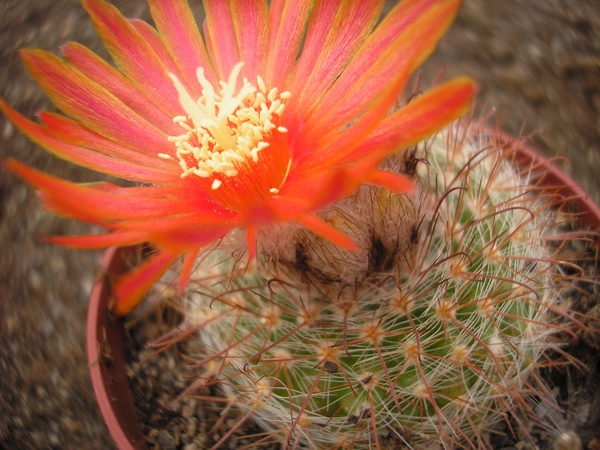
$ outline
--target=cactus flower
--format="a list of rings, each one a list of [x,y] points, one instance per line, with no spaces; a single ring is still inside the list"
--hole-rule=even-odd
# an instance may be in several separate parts
[[[401,151],[443,127],[464,112],[474,89],[471,79],[456,79],[439,86],[398,109],[396,104],[410,76],[431,52],[457,12],[460,0],[404,0],[380,21],[383,0],[273,0],[205,0],[206,19],[202,34],[185,0],[148,0],[156,29],[141,20],[128,20],[104,0],[83,0],[83,4],[117,68],[74,41],[62,46],[63,58],[35,48],[21,52],[27,70],[63,114],[40,112],[41,125],[28,119],[0,100],[2,111],[30,139],[57,156],[93,170],[138,183],[135,187],[121,187],[110,183],[76,184],[44,173],[11,159],[5,166],[37,189],[44,207],[53,213],[83,221],[108,229],[104,234],[51,237],[50,241],[79,248],[92,249],[148,243],[156,252],[115,283],[116,314],[127,314],[177,258],[185,258],[179,283],[183,289],[199,250],[236,229],[245,229],[249,256],[256,252],[256,229],[269,224],[293,221],[339,246],[353,248],[352,239],[317,216],[321,208],[353,193],[365,182],[403,193],[411,188],[410,180],[380,168],[378,164],[392,152]]]

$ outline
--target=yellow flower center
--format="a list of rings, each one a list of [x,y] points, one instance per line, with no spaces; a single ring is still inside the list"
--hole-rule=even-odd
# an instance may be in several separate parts
[[[209,81],[205,78],[203,69],[198,67],[197,78],[202,87],[202,97],[196,102],[175,75],[170,76],[179,95],[179,100],[186,115],[177,116],[173,119],[185,132],[180,135],[167,138],[175,144],[177,161],[182,169],[182,177],[193,175],[212,180],[210,187],[215,190],[222,186],[225,177],[236,177],[244,166],[251,162],[255,164],[259,161],[259,154],[269,146],[273,133],[286,133],[287,129],[280,125],[286,101],[290,96],[289,92],[279,93],[275,87],[268,91],[262,79],[257,77],[258,90],[245,79],[239,93],[235,94],[237,82],[244,63],[239,62],[234,68],[227,83],[221,82],[221,91],[217,94]],[[271,186],[270,193],[277,193],[279,186]],[[173,159],[170,155],[158,154],[162,159]]]

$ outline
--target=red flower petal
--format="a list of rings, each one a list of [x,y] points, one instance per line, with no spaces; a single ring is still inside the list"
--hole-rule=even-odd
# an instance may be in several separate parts
[[[127,145],[138,146],[140,142],[146,143],[143,148],[150,149],[154,153],[172,151],[172,146],[168,142],[164,133],[141,117],[101,86],[86,77],[72,66],[67,64],[48,52],[37,50],[25,50],[22,54],[27,70],[36,81],[43,89],[57,107],[67,114],[86,125],[98,133]]]
[[[114,246],[121,247],[126,247],[146,243],[146,238],[145,233],[132,231],[118,231],[112,233],[92,235],[70,236],[51,236],[45,239],[52,243],[75,248],[93,250],[103,249]]]
[[[370,108],[374,99],[378,99],[397,80],[406,81],[411,73],[431,52],[453,19],[461,0],[448,0],[437,2],[423,0],[419,2],[408,2],[410,7],[414,3],[429,6],[410,22],[400,21],[405,24],[401,29],[387,17],[383,24],[370,36],[313,113],[299,140],[299,145],[304,148],[311,143],[330,136]],[[402,2],[397,8],[402,12],[406,2]],[[392,13],[392,18],[399,15]],[[390,28],[396,32],[390,33]]]
[[[113,5],[107,3],[103,0],[83,0],[83,5],[90,15],[95,28],[106,46],[116,64],[129,79],[138,86],[147,97],[153,96],[160,101],[164,110],[173,117],[181,113],[181,109],[178,99],[178,95],[168,74],[168,70],[149,44],[140,34],[118,11]]]
[[[195,249],[188,252],[185,257],[184,263],[182,266],[181,271],[179,275],[178,290],[177,288],[178,294],[181,294],[188,282],[195,265],[197,257],[199,253],[199,249]]]
[[[6,116],[25,134],[34,142],[59,157],[70,161],[82,166],[131,181],[146,182],[151,179],[159,183],[174,184],[180,175],[153,167],[143,166],[133,162],[123,161],[101,153],[93,152],[86,148],[66,143],[52,136],[46,129],[27,119],[11,108],[0,98],[0,107]]]
[[[173,252],[163,250],[158,252],[153,256],[146,260],[135,269],[131,271],[118,281],[114,286],[115,304],[114,311],[117,315],[122,316],[127,314],[133,310],[142,300],[151,287],[155,284],[179,255]]]
[[[158,30],[166,48],[179,68],[184,80],[191,89],[196,98],[201,97],[201,88],[196,77],[196,71],[198,67],[204,68],[206,78],[212,83],[216,82],[201,36],[192,13],[186,2],[171,0],[149,0],[150,10]]]
[[[256,253],[256,227],[248,227],[247,230],[247,234],[246,239],[248,251],[248,258],[251,262],[255,257]]]
[[[407,105],[384,119],[370,137],[361,144],[346,161],[351,161],[376,152],[383,154],[404,149],[415,144],[433,133],[465,112],[474,93],[475,85],[471,79],[465,78],[458,78],[429,91],[412,101]]]
[[[355,0],[349,1],[333,0],[316,3],[314,7],[307,32],[304,47],[296,66],[293,80],[289,88],[293,95],[288,102],[286,117],[289,122],[291,116],[290,129],[298,128],[306,119],[314,107],[319,104],[322,97],[360,46],[378,18],[381,10],[382,2],[378,0]]]
[[[208,38],[207,38],[211,45],[208,50],[212,60],[216,74],[218,80],[228,80],[230,74],[234,67],[240,60],[237,41],[233,24],[231,9],[229,2],[222,0],[204,0],[206,19],[205,27]]]
[[[403,175],[394,173],[387,171],[375,170],[365,175],[364,174],[365,183],[373,184],[390,190],[399,193],[406,193],[412,191],[413,187],[413,183]]]
[[[191,86],[187,84],[186,79],[179,69],[165,45],[162,39],[156,30],[151,26],[145,22],[137,19],[130,19],[129,22],[139,34],[148,44],[165,67],[166,71],[173,74],[186,85],[189,90]],[[197,80],[190,85],[195,88],[198,85]],[[160,97],[158,97],[155,100],[161,101]]]
[[[99,153],[108,155],[120,160],[149,168],[158,169],[163,172],[172,173],[173,179],[180,178],[180,170],[178,165],[172,161],[166,161],[161,159],[156,155],[150,155],[141,152],[139,147],[135,148],[126,147],[116,142],[106,138],[92,131],[79,123],[57,114],[45,112],[40,112],[40,119],[45,126],[47,131],[51,136],[60,141],[69,144],[84,147],[88,150],[81,150],[89,154],[91,149]]]
[[[18,174],[42,193],[42,200],[47,207],[58,214],[80,218],[110,227],[117,226],[117,222],[124,221],[133,223],[144,220],[166,220],[167,217],[189,215],[205,210],[205,216],[224,214],[213,201],[201,197],[184,189],[164,189],[160,187],[144,187],[145,194],[142,198],[139,194],[141,188],[120,188],[113,185],[108,190],[105,184],[93,185],[82,185],[63,180],[34,169],[16,161],[12,160],[6,163],[6,167]]]
[[[308,19],[308,13],[312,2],[308,0],[296,0],[292,1],[278,0],[272,0],[269,9],[269,39],[266,72],[263,77],[268,86],[282,88],[287,85],[287,81],[297,57],[304,33],[305,25]]]
[[[166,133],[173,133],[179,130],[177,125],[173,123],[172,118],[155,102],[155,98],[148,98],[138,89],[131,84],[122,74],[88,49],[77,43],[69,42],[62,47],[63,53],[71,64],[92,81],[101,85],[137,114]]]
[[[212,210],[207,210],[197,213],[180,217],[162,218],[158,217],[144,221],[130,221],[119,225],[122,229],[134,231],[144,231],[149,241],[165,248],[182,253],[195,249],[203,247],[224,236],[239,225],[239,217],[226,211]]]
[[[345,234],[340,231],[336,228],[314,215],[306,215],[297,219],[298,222],[316,234],[341,247],[353,250],[357,247],[355,242]]]
[[[304,152],[297,156],[298,164],[296,167],[298,171],[305,170],[314,170],[318,168],[331,167],[337,164],[347,156],[353,152],[356,147],[368,137],[368,136],[386,116],[388,112],[396,102],[400,92],[404,86],[405,78],[401,78],[389,83],[383,95],[372,104],[370,109],[351,126],[327,139],[323,137],[321,140],[321,147],[318,151],[314,151],[310,153]],[[384,155],[381,155],[379,160],[372,160],[373,167],[378,164]]]
[[[258,74],[262,76],[265,74],[264,57],[267,53],[268,39],[269,30],[268,25],[268,6],[266,0],[259,0],[255,1],[245,0],[233,0],[231,3],[231,11],[234,28],[236,33],[239,50],[240,61],[244,62],[244,66],[242,70],[242,75],[247,78],[250,82],[254,83]]]
[[[118,314],[129,312],[178,256],[186,255],[178,288],[186,283],[199,250],[237,228],[247,228],[248,255],[254,256],[258,226],[295,220],[321,237],[346,248],[356,247],[350,238],[315,215],[317,210],[352,194],[364,183],[371,183],[404,193],[413,186],[408,178],[376,168],[385,155],[405,148],[447,124],[465,110],[474,89],[470,80],[456,80],[427,93],[393,114],[389,113],[412,72],[432,50],[456,12],[460,0],[403,0],[372,33],[384,0],[336,0],[317,2],[310,0],[205,0],[206,17],[204,42],[185,0],[149,0],[157,30],[138,20],[129,21],[104,0],[83,0],[86,9],[122,74],[76,43],[64,46],[67,62],[41,50],[22,53],[28,70],[67,117],[45,112],[41,116],[44,127],[29,121],[0,100],[0,107],[11,121],[35,141],[61,157],[94,169],[145,184],[141,187],[123,188],[107,183],[85,186],[64,181],[12,161],[6,166],[40,190],[42,203],[55,213],[73,217],[113,230],[110,234],[51,238],[52,242],[87,248],[148,243],[158,252],[116,284]],[[270,97],[264,104],[278,112],[257,116],[245,109],[239,117],[229,115],[239,104],[234,92],[225,91],[223,120],[215,121],[195,102],[204,92],[214,107],[211,89],[196,79],[199,66],[219,96],[219,80],[229,80],[231,70],[240,60],[245,63],[243,73],[253,85],[259,74],[268,89],[291,90],[291,98],[282,96],[285,107]],[[215,157],[214,171],[185,171],[206,156]],[[243,108],[259,108],[250,91],[246,86]],[[241,158],[236,145],[252,155],[252,160]],[[260,125],[246,124],[245,113]],[[215,135],[206,137],[203,123]],[[218,155],[221,148],[235,152]],[[228,132],[242,132],[233,138]]]

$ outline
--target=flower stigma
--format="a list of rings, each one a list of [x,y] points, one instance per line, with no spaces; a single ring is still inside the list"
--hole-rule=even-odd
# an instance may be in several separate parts
[[[287,133],[287,129],[280,125],[286,101],[291,95],[288,91],[278,93],[277,88],[267,89],[261,77],[257,76],[257,88],[243,78],[243,84],[236,95],[236,85],[244,63],[240,62],[233,69],[227,82],[220,81],[221,90],[217,93],[205,76],[202,68],[197,68],[197,77],[202,89],[202,97],[195,101],[177,77],[173,73],[169,74],[179,95],[179,101],[186,114],[172,118],[184,131],[180,136],[168,136],[169,141],[174,143],[176,159],[182,170],[181,178],[192,175],[211,180],[211,190],[218,190],[222,185],[226,177],[236,177],[242,168],[251,163],[258,163],[260,153],[269,147],[274,133]],[[157,156],[163,159],[175,160],[172,156],[161,153]],[[272,194],[278,194],[279,185],[268,190]]]

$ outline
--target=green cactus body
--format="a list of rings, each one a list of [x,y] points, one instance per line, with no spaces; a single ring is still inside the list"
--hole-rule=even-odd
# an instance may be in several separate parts
[[[556,298],[552,287],[555,262],[543,242],[552,218],[545,204],[534,198],[500,150],[479,137],[455,138],[456,127],[439,134],[420,147],[414,156],[428,160],[417,169],[420,190],[411,198],[376,189],[369,194],[375,211],[367,232],[389,237],[407,228],[381,219],[416,211],[409,236],[391,239],[398,244],[384,273],[369,273],[353,281],[320,279],[313,271],[266,257],[245,267],[227,250],[214,250],[206,255],[195,274],[187,305],[187,321],[196,326],[203,345],[199,356],[205,377],[219,379],[227,396],[271,433],[269,439],[310,448],[379,448],[389,439],[415,448],[442,443],[447,447],[479,447],[487,445],[487,429],[528,396],[527,378],[555,327],[549,315]],[[330,254],[338,267],[342,256]]]

